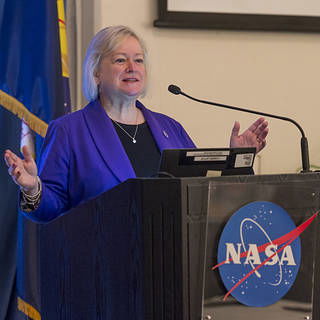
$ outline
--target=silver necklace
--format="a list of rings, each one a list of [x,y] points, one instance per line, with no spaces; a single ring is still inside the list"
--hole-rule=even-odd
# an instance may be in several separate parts
[[[138,112],[137,110],[136,119],[136,126],[135,131],[133,136],[126,131],[117,121],[113,120],[113,121],[125,134],[131,138],[133,143],[136,143],[137,142],[136,137],[138,129],[138,125],[137,121],[138,117]]]

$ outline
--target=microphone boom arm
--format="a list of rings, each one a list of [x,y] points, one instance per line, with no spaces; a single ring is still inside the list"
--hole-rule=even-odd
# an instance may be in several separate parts
[[[301,133],[302,137],[306,137],[304,131],[300,125],[294,120],[290,118],[271,114],[243,108],[233,106],[219,103],[202,100],[192,97],[181,91],[180,94],[185,96],[192,100],[202,103],[216,106],[235,110],[254,114],[270,117],[283,120],[288,121],[292,123],[298,128]]]
[[[302,128],[296,121],[290,118],[271,114],[263,112],[256,111],[229,105],[213,102],[208,101],[195,98],[185,93],[178,87],[174,85],[169,85],[168,90],[172,93],[178,95],[180,94],[194,101],[206,104],[229,109],[255,114],[282,120],[290,122],[296,126],[299,130],[301,134],[301,147],[302,169],[302,173],[310,172],[309,154],[308,145],[308,141]]]

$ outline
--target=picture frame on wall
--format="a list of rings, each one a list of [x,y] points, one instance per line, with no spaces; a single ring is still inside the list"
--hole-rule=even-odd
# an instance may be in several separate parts
[[[320,0],[240,0],[236,1],[232,0],[158,0],[158,19],[154,21],[154,27],[173,28],[191,28],[214,29],[245,30],[287,31],[308,32],[320,32]]]

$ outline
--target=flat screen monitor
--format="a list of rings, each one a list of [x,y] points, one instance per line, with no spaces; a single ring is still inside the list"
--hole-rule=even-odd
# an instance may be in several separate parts
[[[196,149],[166,149],[162,151],[158,175],[160,177],[170,176],[173,177],[185,177],[206,176],[208,171],[221,171],[221,175],[234,175],[253,174],[253,166],[256,150],[255,148],[198,148]]]

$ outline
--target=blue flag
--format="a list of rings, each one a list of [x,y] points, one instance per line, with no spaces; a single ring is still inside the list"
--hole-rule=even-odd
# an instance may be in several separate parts
[[[1,156],[7,147],[19,155],[19,149],[21,133],[21,120],[14,114],[19,114],[31,128],[36,128],[43,120],[44,124],[66,113],[70,106],[69,92],[66,88],[66,80],[62,73],[61,50],[59,32],[59,23],[65,24],[58,16],[57,3],[63,4],[63,0],[0,0],[0,7],[0,126],[1,130],[0,141],[0,148]],[[8,315],[10,303],[12,299],[16,266],[17,205],[18,189],[11,180],[4,162],[2,159],[0,169],[0,193],[4,203],[0,207],[0,319],[11,319]],[[18,261],[19,267],[23,272],[18,273],[18,296],[36,308],[39,303],[39,297],[30,297],[28,292],[29,288],[25,286],[26,280],[30,270],[24,270],[23,240],[19,238],[19,250]],[[35,134],[35,153],[39,153],[43,138]],[[19,109],[16,105],[11,103],[11,97],[22,104],[24,108]],[[23,228],[23,221],[19,216],[19,229]],[[28,303],[24,307],[27,315]],[[32,283],[32,279],[28,279],[29,283]],[[32,117],[29,112],[37,117]],[[16,306],[16,300],[12,304]],[[21,116],[21,111],[25,115]]]

